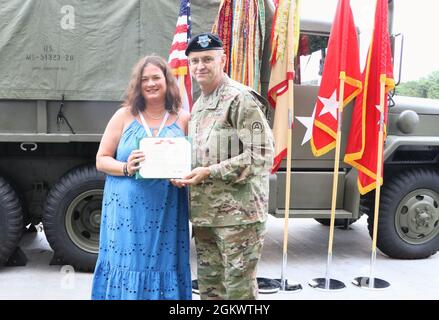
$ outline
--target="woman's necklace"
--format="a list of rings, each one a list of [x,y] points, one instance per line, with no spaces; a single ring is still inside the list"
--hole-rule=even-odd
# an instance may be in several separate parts
[[[152,114],[148,113],[146,109],[145,110],[146,115],[152,119],[157,120],[162,119],[166,112],[166,110],[164,110],[162,114],[158,116],[150,115]]]

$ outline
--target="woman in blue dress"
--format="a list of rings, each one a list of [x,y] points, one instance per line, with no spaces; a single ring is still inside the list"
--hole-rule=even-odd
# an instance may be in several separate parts
[[[137,149],[137,140],[147,136],[168,137],[186,136],[189,113],[181,109],[181,100],[176,82],[165,60],[157,56],[147,56],[139,61],[134,68],[123,105],[111,118],[103,135],[96,158],[96,167],[107,174],[103,200],[99,252],[94,274],[92,290],[92,299],[115,299],[119,300],[132,299],[191,299],[191,275],[189,261],[188,200],[186,189],[180,189],[172,185],[168,179],[136,179],[132,176],[138,171],[145,155]]]

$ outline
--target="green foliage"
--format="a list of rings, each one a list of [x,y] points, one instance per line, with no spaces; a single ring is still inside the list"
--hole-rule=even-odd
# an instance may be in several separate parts
[[[420,80],[416,81],[411,81],[400,84],[396,89],[396,94],[400,95],[425,98],[439,99],[439,71],[434,71],[429,75],[425,78],[421,78]]]
[[[410,82],[402,83],[396,87],[396,94],[398,95],[416,97],[426,97],[426,88],[418,81],[408,81]]]

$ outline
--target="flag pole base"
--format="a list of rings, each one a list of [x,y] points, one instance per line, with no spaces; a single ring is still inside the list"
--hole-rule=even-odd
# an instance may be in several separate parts
[[[280,282],[276,281],[277,280],[267,278],[257,277],[258,288],[258,292],[261,294],[272,294],[277,293],[280,289]]]
[[[352,280],[352,283],[356,286],[364,289],[377,290],[382,290],[386,289],[390,287],[390,283],[382,279],[377,278],[373,278],[374,280],[372,285],[371,286],[369,282],[370,278],[368,277],[357,277]]]
[[[329,279],[329,284],[330,285],[326,286],[326,278],[316,278],[311,280],[308,284],[313,288],[317,290],[330,292],[331,291],[340,291],[345,289],[346,288],[345,284],[341,281],[334,279]]]
[[[283,293],[295,293],[300,291],[303,289],[301,284],[296,282],[292,283],[288,283],[288,281],[289,280],[285,279],[285,288],[282,288],[282,284],[281,279],[275,279],[279,284],[280,288],[279,291]]]

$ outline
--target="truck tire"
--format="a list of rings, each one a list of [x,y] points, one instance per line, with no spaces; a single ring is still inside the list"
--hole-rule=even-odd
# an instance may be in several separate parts
[[[419,259],[426,258],[436,253],[439,249],[439,170],[431,168],[417,168],[404,171],[386,179],[381,190],[380,201],[380,209],[378,219],[377,247],[384,253],[390,257],[400,259]],[[371,237],[373,236],[374,204],[374,192],[361,203],[368,208],[368,227]]]
[[[97,258],[99,243],[99,235],[101,211],[105,175],[97,171],[94,165],[87,165],[73,169],[60,178],[60,179],[51,189],[47,197],[46,203],[43,216],[43,225],[47,240],[54,251],[55,256],[64,264],[68,264],[82,271],[93,271]]]
[[[5,264],[10,256],[16,248],[22,236],[24,228],[23,223],[23,213],[21,203],[18,195],[7,181],[0,177],[0,266]]]
[[[350,225],[356,222],[357,220],[358,219],[346,219],[336,218],[334,222],[334,226],[345,226],[347,220],[347,224]],[[315,218],[315,220],[325,226],[330,226],[330,219],[322,218]]]

